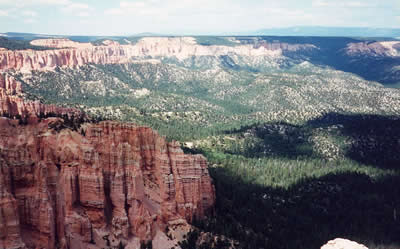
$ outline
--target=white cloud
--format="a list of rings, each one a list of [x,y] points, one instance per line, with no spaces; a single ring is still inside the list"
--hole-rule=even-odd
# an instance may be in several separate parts
[[[32,18],[27,18],[29,19],[25,19],[24,22],[25,23],[29,24],[38,22],[36,20]]]
[[[68,4],[61,10],[65,13],[75,15],[81,17],[86,17],[90,16],[90,12],[92,9],[88,4],[82,3],[72,3],[72,2]]]
[[[140,0],[134,1],[122,0],[104,12],[107,15],[112,15],[118,17],[124,16],[123,20],[130,19],[132,23],[143,23],[143,25],[134,26],[135,32],[144,32],[148,31],[161,32],[174,32],[199,33],[236,32],[247,31],[261,29],[268,25],[278,26],[298,25],[304,25],[313,21],[313,16],[307,10],[281,4],[284,0],[275,1],[252,1],[240,2],[229,0],[199,0],[195,1],[191,0]],[[116,23],[122,20],[116,18],[112,21]]]
[[[82,17],[86,17],[90,15],[89,11],[91,10],[91,7],[85,3],[73,2],[69,0],[0,0],[0,7],[5,6],[9,6],[14,9],[15,15],[20,15],[26,17],[34,17],[39,16],[37,12],[30,10],[21,10],[21,8],[36,7],[47,5],[55,6],[61,8],[61,11],[65,13],[71,14]],[[0,10],[0,16],[5,16],[5,15],[9,16],[9,11]],[[32,23],[29,20],[28,23]]]
[[[122,8],[126,8],[131,9],[147,7],[145,3],[143,2],[128,2],[124,1],[120,2],[120,4],[121,9]]]
[[[312,2],[312,5],[315,7],[324,7],[329,6],[329,3],[323,0],[316,0]]]
[[[105,11],[105,14],[110,15],[130,15],[134,14],[135,15],[158,15],[164,12],[168,12],[168,8],[163,11],[161,6],[156,6],[154,1],[142,2],[135,2],[121,1],[118,8],[112,8]]]
[[[66,10],[67,9],[72,11],[79,10],[85,10],[89,9],[89,5],[82,3],[71,3],[67,4]]]
[[[345,7],[371,7],[371,5],[369,4],[364,3],[360,2],[347,2],[349,3],[345,3]]]
[[[36,17],[37,15],[38,14],[34,11],[29,10],[25,10],[21,12],[21,15],[28,17]]]
[[[124,13],[124,11],[122,9],[118,8],[112,8],[105,11],[106,16],[107,15],[123,15]]]
[[[190,16],[202,14],[207,15],[212,15],[224,13],[230,13],[239,11],[243,11],[243,8],[239,8],[233,3],[228,0],[200,0],[196,1],[190,0],[174,0],[162,1],[158,0],[136,1],[137,2],[123,0],[119,2],[119,6],[105,10],[104,14],[111,15],[146,15],[151,16],[151,15],[159,17],[162,16]]]
[[[65,5],[70,3],[70,1],[68,0],[0,0],[0,5],[12,6],[19,7],[31,6],[42,5]]]
[[[303,16],[305,15],[304,11],[298,10],[294,10],[282,8],[266,8],[265,11],[266,13],[274,15],[278,15],[283,17],[292,16]]]
[[[335,0],[337,1],[319,0],[314,0],[311,4],[315,7],[331,7],[336,8],[334,7],[345,8],[357,8],[374,7],[374,5],[373,4],[365,3],[358,1],[348,1],[342,2]]]
[[[9,5],[15,2],[16,1],[8,0],[0,0],[0,5]]]
[[[69,0],[0,0],[0,8],[4,6],[9,6],[14,9],[13,14],[22,16],[27,17],[37,17],[38,13],[34,11],[30,10],[20,10],[22,9],[35,7],[46,6],[53,6],[57,7],[64,13],[81,17],[85,17],[90,16],[90,12],[92,9],[88,4]],[[9,14],[11,12],[2,10],[0,12],[0,16],[14,16]],[[31,23],[29,20],[26,22]]]
[[[35,3],[40,4],[57,5],[65,5],[70,3],[70,1],[68,0],[25,0],[25,2],[37,2]]]
[[[261,29],[269,27],[273,28],[274,27],[281,27],[297,25],[301,26],[307,23],[314,22],[315,16],[305,11],[297,9],[281,8],[271,8],[265,7],[264,9],[260,9],[258,12],[254,13],[256,17],[260,18],[260,25],[253,29]]]
[[[83,11],[81,13],[80,11],[77,15],[77,16],[82,17],[86,17],[90,16],[89,12]]]
[[[0,17],[4,17],[8,16],[8,12],[4,10],[0,10]]]

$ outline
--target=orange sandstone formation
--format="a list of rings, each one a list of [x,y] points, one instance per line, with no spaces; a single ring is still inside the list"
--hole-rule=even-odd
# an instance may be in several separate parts
[[[202,217],[212,209],[215,197],[205,158],[200,155],[184,155],[177,142],[168,143],[155,132],[149,128],[114,122],[102,122],[98,124],[83,124],[78,133],[65,128],[59,132],[51,128],[62,124],[62,119],[56,118],[45,119],[37,123],[20,126],[16,120],[0,117],[0,248],[16,248],[20,247],[37,248],[103,248],[109,245],[127,244],[136,237],[142,240],[150,240],[159,232],[164,231],[169,224],[184,225],[194,217]]]
[[[84,115],[79,110],[71,108],[64,108],[53,105],[45,105],[37,101],[25,101],[21,98],[23,94],[22,89],[21,83],[15,80],[15,78],[6,74],[0,74],[0,117],[5,115],[13,117],[18,116],[23,118],[28,117],[35,117],[44,116],[52,114],[60,116],[65,115],[79,117]]]
[[[344,51],[347,55],[356,57],[359,56],[382,57],[400,57],[400,42],[396,41],[382,41],[380,42],[369,42],[349,43],[347,46],[344,50]]]
[[[174,229],[187,228],[187,223],[195,217],[202,218],[211,210],[215,201],[215,192],[209,175],[205,158],[200,155],[184,155],[177,142],[168,143],[155,132],[149,128],[115,122],[102,122],[98,124],[82,124],[78,131],[67,130],[61,118],[38,119],[39,115],[51,112],[58,115],[75,113],[81,115],[77,110],[45,105],[38,102],[26,102],[20,96],[22,92],[21,84],[12,77],[0,74],[0,114],[8,114],[14,116],[29,117],[26,125],[19,125],[19,120],[0,117],[0,249],[29,248],[56,248],[71,249],[104,248],[117,247],[120,243],[128,248],[136,248],[140,240],[159,239],[164,242],[167,238],[164,233],[167,226]],[[165,244],[152,241],[154,245]]]
[[[138,58],[155,57],[175,57],[179,59],[185,59],[194,56],[217,56],[231,54],[235,54],[245,56],[265,56],[273,58],[279,58],[284,51],[311,50],[317,48],[313,45],[308,44],[298,45],[293,45],[285,43],[266,43],[255,45],[219,46],[204,46],[197,44],[194,38],[190,37],[167,38],[165,37],[147,37],[140,40],[135,44],[124,45],[111,41],[104,41],[102,46],[94,46],[89,43],[79,43],[71,41],[67,39],[45,39],[35,40],[31,42],[34,45],[45,46],[58,49],[40,51],[34,50],[19,50],[15,51],[7,50],[0,50],[0,71],[15,70],[25,72],[33,70],[51,70],[57,67],[75,67],[91,63],[100,64],[108,64],[129,63],[132,57]]]

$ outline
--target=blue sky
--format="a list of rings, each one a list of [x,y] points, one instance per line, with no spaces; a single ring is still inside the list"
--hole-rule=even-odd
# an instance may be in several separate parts
[[[127,35],[145,32],[161,33],[212,34],[219,33],[251,31],[265,28],[299,26],[319,26],[372,27],[400,28],[400,0],[256,0],[124,0],[120,1],[92,0],[0,0],[0,32],[26,32],[48,34],[83,35]]]

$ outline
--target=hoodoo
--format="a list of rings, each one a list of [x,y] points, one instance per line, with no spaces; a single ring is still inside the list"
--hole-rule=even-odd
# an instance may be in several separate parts
[[[0,117],[0,248],[103,248],[150,240],[169,229],[176,230],[186,226],[194,217],[201,218],[211,211],[215,200],[215,192],[208,172],[206,159],[200,155],[185,155],[177,142],[168,143],[150,128],[116,122],[82,123],[78,129],[70,129],[61,118],[38,119],[36,115],[47,111],[47,105],[27,103],[15,95],[10,96],[5,93],[19,89],[20,84],[13,79],[3,76],[0,87],[1,111],[14,115],[22,114],[32,117],[27,124],[20,125],[19,120]],[[53,109],[61,115],[65,109]]]

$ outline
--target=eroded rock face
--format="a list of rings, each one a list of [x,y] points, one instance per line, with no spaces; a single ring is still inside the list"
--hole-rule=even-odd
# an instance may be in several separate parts
[[[6,73],[4,74],[0,74],[0,117],[5,115],[13,117],[18,116],[23,118],[28,117],[36,117],[45,116],[50,114],[59,115],[59,116],[64,115],[79,117],[85,115],[80,111],[73,108],[64,108],[53,105],[45,105],[37,101],[24,101],[22,97],[23,93],[21,83],[11,76]]]
[[[92,47],[94,46],[90,43],[85,43],[75,42],[68,39],[62,38],[58,38],[60,39],[39,39],[31,41],[31,45],[47,47],[54,48],[81,48]]]
[[[114,122],[102,122],[98,124],[83,124],[78,132],[67,129],[56,131],[49,128],[63,121],[58,118],[45,119],[36,124],[18,125],[18,121],[0,117],[0,248],[9,248],[25,247],[34,248],[103,248],[108,245],[116,246],[121,242],[126,245],[130,241],[149,240],[165,230],[168,225],[184,226],[195,217],[202,217],[211,210],[215,200],[214,189],[209,175],[205,158],[200,155],[185,155],[180,148],[178,143],[168,143],[155,132],[149,128]]]
[[[399,49],[400,45],[400,42],[396,41],[386,41],[384,42],[372,42],[374,43],[365,42],[353,43],[349,43],[345,49],[345,53],[350,56],[359,56],[382,57],[400,57],[400,53]]]
[[[120,45],[118,42],[108,41],[103,42],[104,46],[94,46],[89,43],[79,43],[64,39],[44,39],[32,41],[33,45],[47,46],[53,48],[63,48],[68,47],[68,49],[55,49],[42,51],[30,50],[13,51],[7,50],[0,50],[0,71],[12,70],[17,70],[25,72],[33,70],[52,70],[57,67],[72,67],[79,66],[90,63],[101,64],[109,64],[126,63],[130,61],[132,57],[138,58],[157,57],[174,57],[181,60],[195,56],[218,56],[232,54],[247,56],[265,56],[273,58],[279,58],[284,50],[295,51],[303,49],[315,49],[314,45],[294,45],[274,43],[273,44],[265,43],[259,46],[252,45],[224,46],[203,46],[196,43],[194,38],[188,37],[167,38],[165,37],[149,37],[143,38],[133,45]]]
[[[336,238],[336,239],[330,241],[326,244],[321,247],[321,249],[368,249],[367,247],[361,244],[354,242],[350,240],[340,238]]]
[[[5,163],[3,159],[0,159],[0,223],[0,248],[17,248],[25,246],[21,238],[21,234],[20,221],[18,211],[18,206],[17,202],[15,198],[12,194],[12,190],[9,182],[10,178],[9,172],[5,170],[3,166]]]
[[[155,132],[149,128],[115,122],[103,122],[96,124],[82,124],[78,131],[65,128],[64,120],[60,118],[39,119],[40,115],[52,112],[57,115],[82,115],[78,110],[46,105],[37,102],[23,101],[21,84],[12,77],[5,74],[0,76],[0,113],[14,116],[28,117],[24,125],[20,125],[20,120],[0,117],[0,249],[23,248],[70,248],[76,249],[117,247],[120,243],[135,248],[140,241],[149,240],[162,241],[166,238],[163,234],[167,226],[175,230],[187,230],[188,224],[194,217],[202,218],[211,210],[215,201],[215,192],[209,175],[205,158],[200,155],[185,155],[177,142],[168,143]]]

